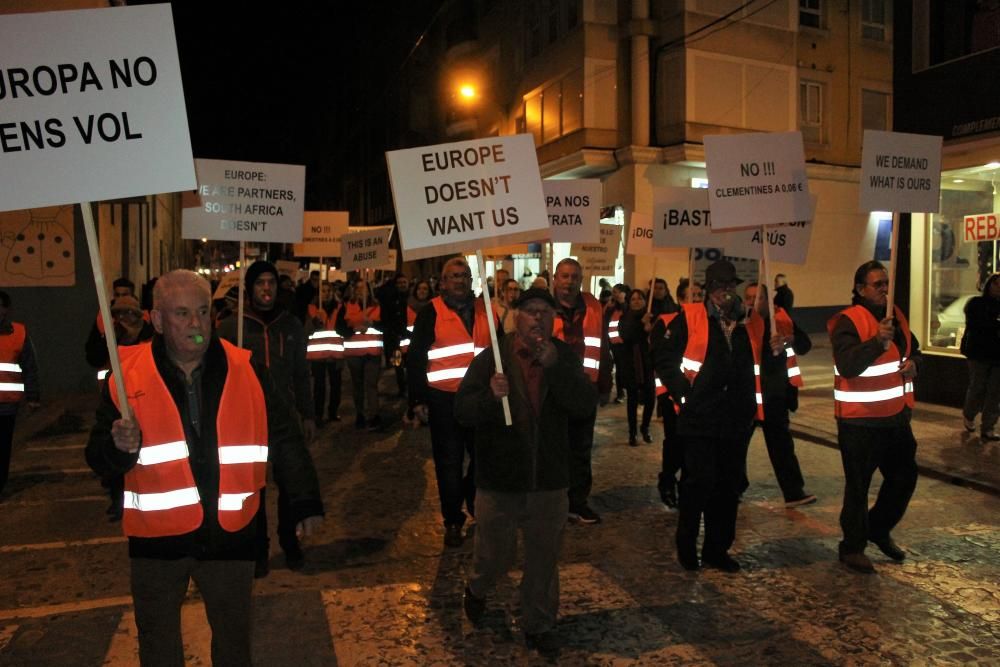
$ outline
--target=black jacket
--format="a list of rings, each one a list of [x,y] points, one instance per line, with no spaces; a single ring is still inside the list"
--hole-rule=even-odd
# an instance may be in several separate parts
[[[543,371],[541,391],[541,414],[536,418],[530,405],[520,364],[514,350],[515,334],[500,341],[501,358],[510,389],[509,399],[513,425],[506,426],[501,402],[493,396],[489,381],[496,371],[492,349],[484,350],[474,359],[461,384],[455,398],[455,417],[460,424],[475,428],[475,481],[478,488],[501,492],[527,492],[568,488],[571,448],[579,443],[570,443],[568,436],[568,420],[585,418],[592,413],[597,400],[596,388],[584,374],[581,360],[566,343],[553,339],[558,355],[557,363]]]
[[[619,329],[623,342],[618,353],[618,361],[622,384],[626,387],[644,386],[653,381],[653,373],[649,342],[649,338],[642,321],[645,311],[636,311],[628,310],[621,315]]]
[[[709,316],[709,335],[705,359],[693,385],[687,379],[680,367],[688,337],[688,327],[683,309],[666,327],[658,320],[651,333],[654,363],[657,374],[675,402],[681,403],[677,429],[678,435],[718,438],[745,438],[750,434],[756,409],[752,351],[745,327],[737,324],[731,335],[731,346],[727,343],[721,326],[715,318]]]
[[[1000,300],[985,296],[977,296],[968,301],[964,310],[966,318],[966,327],[962,349],[963,354],[971,360],[994,364],[1000,364]]]
[[[129,537],[129,552],[131,557],[170,559],[189,557],[205,560],[253,560],[256,522],[252,521],[239,532],[227,532],[219,525],[217,515],[219,472],[216,418],[228,370],[227,361],[222,345],[213,335],[201,367],[200,434],[191,424],[186,382],[181,371],[167,357],[162,337],[158,335],[153,339],[153,354],[157,369],[173,399],[184,427],[189,449],[189,461],[205,513],[202,525],[194,531],[182,535],[153,538]],[[267,410],[269,457],[277,481],[289,496],[295,524],[307,517],[323,514],[316,472],[290,405],[282,399],[267,372],[255,366],[264,394]],[[126,473],[137,463],[138,453],[130,454],[116,449],[111,434],[111,424],[122,416],[109,395],[110,383],[105,383],[97,418],[86,448],[86,459],[91,468],[102,477]]]

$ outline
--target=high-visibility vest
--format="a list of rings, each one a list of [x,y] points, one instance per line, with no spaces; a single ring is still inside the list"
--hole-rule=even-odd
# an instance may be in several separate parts
[[[406,333],[402,339],[400,340],[399,347],[400,352],[404,354],[408,351],[411,337],[413,333],[415,321],[417,313],[412,307],[407,306],[407,320]]]
[[[125,535],[139,537],[160,537],[185,534],[198,528],[203,522],[201,499],[189,462],[189,450],[179,412],[156,367],[150,342],[120,349],[122,370],[130,407],[141,430],[143,440],[136,465],[125,474],[123,526]],[[216,418],[219,468],[218,522],[225,531],[235,532],[247,526],[254,518],[259,508],[260,490],[265,486],[268,451],[267,413],[262,389],[250,363],[251,352],[222,341],[227,360],[227,373]],[[110,394],[117,407],[116,378],[111,375]]]
[[[844,419],[889,417],[898,414],[907,406],[911,407],[915,405],[912,382],[904,379],[900,371],[911,352],[911,335],[907,320],[900,309],[896,306],[893,313],[906,341],[903,355],[893,343],[856,378],[844,378],[834,366],[834,401],[836,418]],[[854,305],[842,311],[828,321],[828,333],[832,333],[841,315],[848,317],[854,326],[862,342],[877,336],[879,323],[869,310],[860,305]]]
[[[431,304],[436,312],[434,340],[427,353],[427,386],[446,392],[456,392],[472,361],[478,353],[490,346],[489,326],[484,303],[480,298],[474,301],[474,320],[472,336],[469,334],[461,317],[444,302],[441,296],[432,299]]]
[[[331,359],[343,359],[345,352],[343,337],[333,329],[336,317],[336,310],[328,315],[325,310],[309,303],[307,316],[311,319],[317,319],[323,322],[322,328],[316,330],[309,337],[307,342],[306,355],[307,360],[312,361]]]
[[[592,382],[598,382],[601,352],[601,339],[603,331],[603,310],[599,301],[588,293],[581,293],[586,309],[583,322],[584,352],[582,360],[584,371]],[[552,336],[565,342],[565,337],[562,318],[557,315],[554,320]]]
[[[755,390],[757,405],[757,420],[764,420],[761,375],[762,356],[765,352],[770,353],[769,342],[763,341],[765,323],[763,318],[755,311],[751,311],[745,323],[750,340],[754,360]],[[786,373],[789,384],[800,388],[804,386],[793,348],[785,347]],[[775,323],[779,334],[784,337],[794,336],[794,324],[784,309],[776,306],[775,313]]]
[[[360,331],[365,318],[376,322],[380,317],[380,306],[370,306],[363,311],[360,305],[350,300],[343,305],[344,311],[344,318],[348,325],[357,332],[349,338],[344,340],[344,356],[348,357],[371,356],[381,356],[383,347],[382,332],[369,325],[364,331]]]
[[[658,375],[654,375],[655,395],[658,396],[668,393],[668,389],[666,387],[661,381]],[[665,327],[669,326],[670,322],[679,314],[675,311],[674,313],[662,314],[658,316],[658,319],[663,322]]]
[[[0,403],[16,403],[22,401],[24,394],[24,387],[22,370],[19,361],[26,339],[26,329],[22,323],[12,322],[13,332],[8,335],[0,335]]]
[[[703,303],[687,304],[682,305],[687,327],[687,341],[681,364],[681,368],[692,387],[705,359],[709,338],[709,326],[707,308]]]
[[[614,306],[609,308],[609,314],[608,333],[609,343],[613,345],[618,344],[622,344],[623,340],[619,332],[620,321],[623,314],[623,310]]]

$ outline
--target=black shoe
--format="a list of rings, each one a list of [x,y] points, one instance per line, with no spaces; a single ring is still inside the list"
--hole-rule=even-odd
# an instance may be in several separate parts
[[[333,415],[329,417],[328,421],[331,422],[338,422],[343,421],[341,417],[337,415]]]
[[[444,545],[451,548],[461,547],[464,541],[464,538],[462,534],[462,526],[455,524],[445,526]]]
[[[587,505],[583,505],[582,507],[574,508],[570,508],[568,516],[571,521],[583,524],[596,524],[601,522],[601,517]]]
[[[255,561],[254,574],[254,579],[261,579],[267,577],[270,569],[267,557],[259,558]]]
[[[702,554],[702,566],[708,567],[730,573],[736,573],[740,571],[741,567],[740,563],[733,558],[728,553],[724,552],[723,553],[709,556]]]
[[[360,429],[365,428],[366,424],[366,420],[365,420],[364,416],[359,414],[356,418],[355,423],[355,428]]]
[[[382,426],[382,419],[378,416],[376,416],[367,422],[367,427],[369,431],[379,431]]]
[[[659,475],[659,479],[657,487],[660,495],[661,500],[667,508],[676,509],[678,504],[676,479],[673,477],[661,472]]]
[[[854,571],[865,574],[871,574],[875,573],[875,569],[869,558],[863,553],[848,553],[840,552],[839,559],[845,566]]]
[[[481,598],[474,595],[468,585],[465,586],[463,598],[463,606],[464,612],[469,621],[477,626],[484,616],[486,611],[487,601],[485,597]]]
[[[900,562],[905,559],[906,554],[894,541],[889,535],[881,538],[870,538],[870,541],[878,547],[881,552],[894,561]]]
[[[635,434],[630,434],[628,444],[632,447],[637,447],[638,445],[637,439]]]
[[[803,496],[785,501],[785,508],[788,509],[811,504],[818,502],[816,496],[811,494],[805,494]]]
[[[648,428],[644,429],[641,429],[641,435],[644,442],[648,444],[653,441],[648,429]]]
[[[553,655],[558,653],[560,648],[560,643],[558,634],[554,630],[551,630],[540,633],[525,633],[525,643],[528,648],[534,650],[543,655]]]
[[[624,402],[624,398],[620,396],[618,396],[612,401],[616,404],[621,404]]]
[[[296,545],[284,549],[285,558],[286,564],[289,570],[296,571],[300,570],[304,567],[305,561],[304,553],[300,546]]]
[[[684,549],[678,548],[677,553],[677,561],[686,571],[697,571],[701,567],[694,549]]]

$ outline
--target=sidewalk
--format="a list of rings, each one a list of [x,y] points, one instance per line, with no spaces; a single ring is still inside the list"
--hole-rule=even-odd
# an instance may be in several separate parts
[[[982,443],[977,432],[969,433],[963,429],[961,409],[918,402],[913,412],[912,427],[918,445],[916,457],[920,473],[926,476],[1000,496],[1000,443]],[[806,387],[800,393],[800,408],[791,418],[791,432],[797,439],[827,446],[837,449],[837,431],[832,394],[832,362],[826,362],[830,357],[829,343],[814,338],[814,349],[803,359],[808,363],[802,368]]]

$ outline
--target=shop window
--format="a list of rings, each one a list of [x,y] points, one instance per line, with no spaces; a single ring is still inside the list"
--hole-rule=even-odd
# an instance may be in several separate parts
[[[810,143],[822,143],[823,139],[823,84],[812,81],[801,81],[799,88],[799,102],[800,106],[799,121],[804,141]]]
[[[822,7],[821,0],[799,0],[799,24],[806,27],[817,28],[822,28]]]
[[[889,130],[889,94],[872,90],[862,89],[862,128],[874,130]]]
[[[862,15],[861,19],[862,27],[862,38],[878,41],[884,41],[886,34],[886,13],[885,0],[862,0]]]

